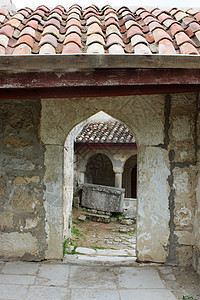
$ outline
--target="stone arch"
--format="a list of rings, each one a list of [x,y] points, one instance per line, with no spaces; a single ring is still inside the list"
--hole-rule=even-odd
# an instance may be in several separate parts
[[[93,154],[88,161],[86,165],[85,182],[88,183],[103,185],[110,186],[114,186],[115,180],[115,175],[113,169],[113,165],[111,161],[108,156],[99,152],[100,153]]]
[[[63,227],[63,197],[67,183],[67,179],[64,173],[64,157],[69,150],[65,145],[66,138],[74,127],[99,111],[103,111],[122,122],[134,132],[138,148],[138,185],[137,234],[137,256],[139,261],[150,261],[165,262],[169,252],[168,247],[170,231],[169,228],[169,221],[170,217],[168,200],[169,194],[169,190],[168,177],[170,173],[168,151],[162,146],[164,142],[164,114],[165,100],[164,95],[150,95],[146,96],[138,95],[133,96],[103,97],[83,98],[41,99],[42,108],[40,132],[41,140],[45,147],[45,153],[44,160],[46,169],[44,179],[44,190],[46,217],[46,235],[47,249],[45,253],[46,259],[58,259],[62,258]],[[162,206],[162,210],[158,209]]]

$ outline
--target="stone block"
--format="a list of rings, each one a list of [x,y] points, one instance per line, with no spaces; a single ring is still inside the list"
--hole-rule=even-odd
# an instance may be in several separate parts
[[[185,245],[193,245],[194,243],[194,236],[192,232],[190,231],[186,231],[180,230],[182,231],[175,231],[175,234],[178,238],[178,244]]]
[[[81,186],[82,191],[81,206],[88,208],[96,209],[100,211],[111,212],[123,212],[123,204],[124,194],[125,190],[123,189],[112,187],[98,185],[92,184],[85,184]]]
[[[4,186],[0,186],[0,198],[6,195],[6,188]]]
[[[180,246],[182,247],[178,247],[177,250],[178,262],[179,260],[180,265],[185,267],[186,266],[192,265],[193,253],[192,246]]]
[[[124,213],[125,218],[136,219],[136,213],[137,199],[128,198],[124,198],[123,215]]]
[[[40,180],[39,176],[35,176],[29,177],[26,176],[22,177],[17,176],[14,180],[14,184],[19,185],[25,185],[31,183],[38,183]]]
[[[55,264],[51,263],[53,264],[41,264],[35,284],[38,285],[48,286],[57,285],[62,286],[66,286],[67,284],[69,273],[69,266],[61,264]]]
[[[13,213],[9,212],[1,212],[0,215],[0,228],[1,230],[5,230],[5,228],[12,228],[13,217]]]
[[[12,205],[14,209],[18,209],[23,210],[29,212],[33,212],[35,207],[36,201],[35,197],[30,197],[28,193],[24,190],[19,188],[15,193],[12,200]]]
[[[26,254],[30,254],[31,256],[36,255],[36,253],[38,249],[38,242],[36,238],[34,237],[29,233],[24,233],[12,232],[10,233],[2,233],[0,236],[0,257],[8,258],[11,257],[19,258],[24,256]]]

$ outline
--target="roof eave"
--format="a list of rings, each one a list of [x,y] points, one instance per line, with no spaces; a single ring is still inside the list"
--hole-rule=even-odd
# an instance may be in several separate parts
[[[68,72],[83,71],[95,69],[170,69],[200,69],[200,55],[184,55],[180,54],[172,55],[160,55],[156,54],[148,55],[126,54],[57,54],[55,55],[10,55],[0,56],[0,72],[7,72],[11,73],[22,72]]]

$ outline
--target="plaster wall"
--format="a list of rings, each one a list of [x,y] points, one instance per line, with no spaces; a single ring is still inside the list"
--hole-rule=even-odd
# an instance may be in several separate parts
[[[138,148],[138,192],[137,223],[137,260],[186,264],[191,263],[192,255],[195,251],[195,261],[199,260],[199,198],[195,198],[197,133],[197,95],[191,94],[158,95],[117,97],[91,98],[24,100],[1,101],[0,135],[1,165],[0,192],[0,257],[16,257],[26,259],[62,259],[63,225],[63,206],[66,213],[66,202],[67,177],[64,173],[64,146],[68,135],[75,126],[101,110],[126,124],[135,135]],[[198,176],[197,195],[200,186]]]

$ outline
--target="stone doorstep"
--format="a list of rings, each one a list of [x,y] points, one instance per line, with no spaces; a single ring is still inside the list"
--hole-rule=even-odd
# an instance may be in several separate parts
[[[136,251],[134,250],[122,249],[118,250],[108,249],[94,249],[83,247],[78,247],[75,249],[75,253],[77,254],[93,256],[108,256],[110,260],[110,257],[136,257]]]
[[[94,265],[94,266],[98,265],[105,266],[138,266],[138,264],[136,261],[136,257],[131,257],[111,256],[96,256],[77,254],[73,254],[75,255],[65,255],[65,257],[63,259],[63,263],[71,264],[75,264],[87,266],[87,265],[90,266]]]

